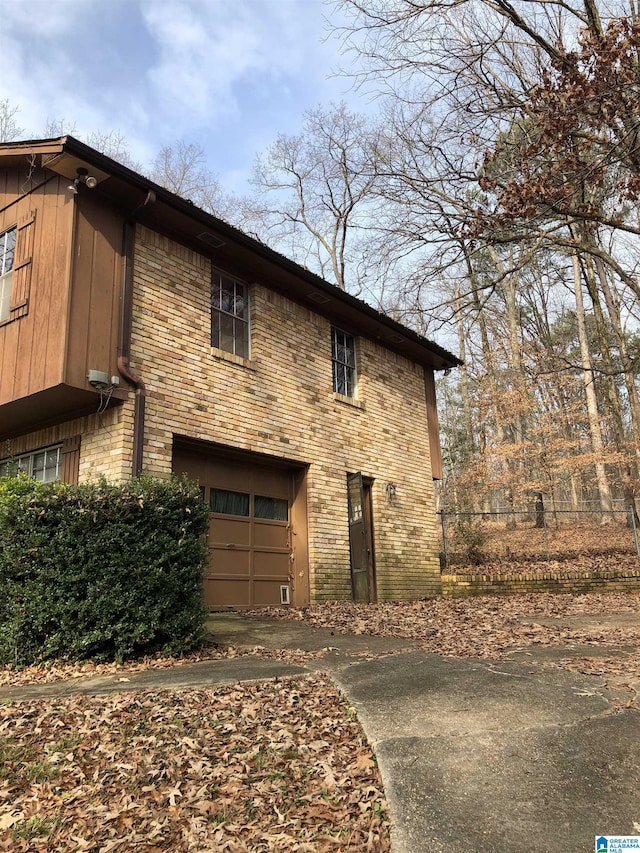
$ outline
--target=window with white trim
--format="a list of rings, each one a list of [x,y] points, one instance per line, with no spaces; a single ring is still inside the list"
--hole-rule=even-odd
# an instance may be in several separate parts
[[[0,322],[9,318],[13,272],[17,232],[17,228],[14,226],[0,235]]]
[[[47,483],[60,480],[62,454],[60,445],[55,447],[47,448],[0,461],[0,477],[14,476],[18,473],[23,472],[41,482]]]
[[[356,387],[356,370],[355,341],[354,337],[332,326],[331,330],[332,352],[333,387],[334,392],[343,396],[355,397]]]
[[[212,274],[211,301],[211,346],[245,359],[249,359],[249,318],[248,285],[233,278],[221,272],[214,270]]]

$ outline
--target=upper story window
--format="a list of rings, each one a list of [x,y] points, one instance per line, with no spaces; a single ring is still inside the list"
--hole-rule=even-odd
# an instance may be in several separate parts
[[[17,227],[13,227],[0,235],[0,321],[8,319],[10,311],[11,293],[17,231]]]
[[[41,482],[47,483],[59,480],[61,472],[61,446],[60,446],[21,455],[17,457],[0,462],[0,477],[7,476],[12,476],[18,473],[23,472]]]
[[[212,274],[211,307],[211,343],[214,347],[245,359],[249,359],[249,319],[248,286],[244,283],[237,280],[223,273],[214,270]]]
[[[354,337],[332,326],[331,330],[332,348],[333,392],[349,397],[355,397],[356,383],[355,341]]]

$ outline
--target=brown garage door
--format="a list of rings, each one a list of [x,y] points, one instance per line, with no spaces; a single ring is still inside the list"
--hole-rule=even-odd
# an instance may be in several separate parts
[[[204,579],[205,602],[210,608],[267,606],[291,602],[293,571],[293,533],[291,521],[296,482],[295,473],[290,470],[259,463],[248,458],[231,461],[182,450],[174,453],[174,470],[198,480],[211,513],[208,542],[209,556]]]

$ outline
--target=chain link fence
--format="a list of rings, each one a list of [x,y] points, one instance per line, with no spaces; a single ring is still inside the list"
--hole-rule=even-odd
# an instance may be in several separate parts
[[[546,509],[539,505],[524,511],[458,512],[439,511],[441,567],[543,561],[560,561],[619,554],[640,556],[638,519],[635,508],[621,506],[608,513],[597,509]]]

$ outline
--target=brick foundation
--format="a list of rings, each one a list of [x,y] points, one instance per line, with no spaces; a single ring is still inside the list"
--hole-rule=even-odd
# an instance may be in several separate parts
[[[522,574],[516,574],[498,577],[482,574],[442,574],[441,579],[442,584],[441,591],[444,597],[460,597],[490,595],[511,595],[521,593],[561,593],[582,594],[590,592],[623,592],[640,590],[640,570],[600,571],[564,574],[557,572],[537,576]]]

